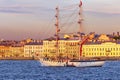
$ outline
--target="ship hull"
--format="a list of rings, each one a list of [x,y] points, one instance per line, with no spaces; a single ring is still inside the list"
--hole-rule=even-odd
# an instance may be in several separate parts
[[[76,67],[102,67],[105,63],[105,61],[70,61],[69,63],[68,61],[68,66],[71,65],[72,67],[72,65]]]
[[[105,61],[74,61],[62,62],[54,61],[44,60],[40,60],[41,66],[58,66],[71,67],[102,67],[104,65]]]
[[[66,62],[53,61],[40,59],[41,66],[66,66]]]

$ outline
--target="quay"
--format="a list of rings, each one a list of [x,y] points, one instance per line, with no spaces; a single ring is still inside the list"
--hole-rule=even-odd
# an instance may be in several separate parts
[[[120,57],[83,57],[82,60],[100,60],[111,61],[120,60]],[[0,60],[40,60],[36,57],[0,57]]]
[[[34,60],[34,57],[1,57],[0,60]]]
[[[85,57],[80,60],[98,60],[111,61],[115,61],[120,60],[120,57]],[[40,59],[36,57],[32,58],[35,60],[39,60]]]

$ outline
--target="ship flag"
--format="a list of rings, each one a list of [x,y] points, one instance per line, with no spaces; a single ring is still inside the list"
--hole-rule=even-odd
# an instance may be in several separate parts
[[[82,1],[80,0],[80,4],[79,7],[83,6],[82,5]]]

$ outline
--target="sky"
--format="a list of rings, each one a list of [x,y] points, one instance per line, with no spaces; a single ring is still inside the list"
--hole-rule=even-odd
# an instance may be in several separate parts
[[[79,5],[79,0],[0,0],[0,39],[15,40],[21,40],[29,38],[38,39],[44,39],[53,36],[55,32],[55,28],[54,23],[55,25],[55,17],[54,17],[56,13],[55,10],[55,9],[58,5],[60,9],[60,19],[59,17],[61,33],[68,33],[76,32],[79,28],[79,24],[78,26],[77,22],[79,18],[78,14],[79,10],[78,3]],[[98,34],[103,34],[103,33],[107,34],[111,34],[114,32],[120,32],[120,4],[119,6],[120,0],[82,0],[82,16],[83,20],[82,27],[82,32],[87,33],[91,32],[95,32]]]

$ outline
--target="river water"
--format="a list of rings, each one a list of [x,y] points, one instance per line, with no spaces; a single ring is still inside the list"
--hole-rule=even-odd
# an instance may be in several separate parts
[[[90,67],[84,68],[68,67],[42,67],[38,61],[28,60],[17,61],[11,60],[7,61],[9,60],[1,60],[0,63],[0,80],[120,80],[120,61],[107,61],[103,67]]]

